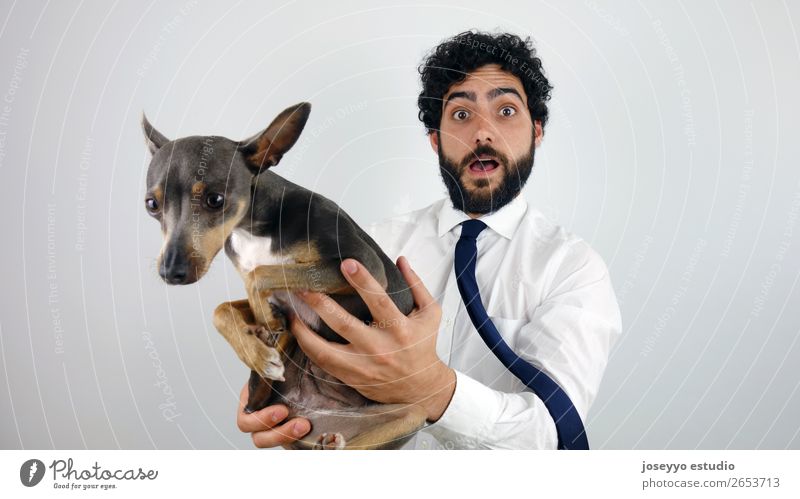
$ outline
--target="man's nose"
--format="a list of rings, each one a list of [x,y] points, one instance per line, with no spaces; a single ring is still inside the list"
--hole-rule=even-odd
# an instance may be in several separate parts
[[[181,284],[185,283],[188,275],[189,262],[182,253],[173,245],[168,245],[164,252],[159,269],[159,275],[169,284]]]
[[[494,127],[487,115],[483,113],[479,113],[475,120],[475,128],[473,138],[473,143],[476,145],[484,144],[493,142],[494,134]]]

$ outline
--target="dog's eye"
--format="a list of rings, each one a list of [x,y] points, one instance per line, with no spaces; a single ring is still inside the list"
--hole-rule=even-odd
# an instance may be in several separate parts
[[[224,203],[224,195],[217,193],[209,193],[206,198],[206,203],[208,207],[214,209],[218,209],[222,207]]]
[[[154,198],[147,198],[145,201],[146,207],[149,212],[154,213],[158,211],[159,210],[159,206],[158,201]]]

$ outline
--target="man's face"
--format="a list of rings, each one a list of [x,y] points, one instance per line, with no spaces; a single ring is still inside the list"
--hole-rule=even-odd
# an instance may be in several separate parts
[[[455,208],[476,215],[495,211],[511,201],[521,190],[532,170],[534,151],[541,141],[542,130],[540,121],[532,122],[525,93],[519,78],[502,70],[499,65],[485,65],[469,73],[465,80],[452,86],[443,97],[443,109],[439,133],[430,134],[431,145],[439,156],[440,171]]]

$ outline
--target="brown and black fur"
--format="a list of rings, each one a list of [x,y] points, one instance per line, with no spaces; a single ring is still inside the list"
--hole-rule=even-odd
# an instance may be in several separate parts
[[[310,419],[313,430],[290,448],[397,448],[425,424],[425,411],[417,405],[383,405],[368,399],[320,369],[305,356],[287,328],[286,314],[295,313],[325,339],[342,343],[346,342],[292,294],[300,289],[326,293],[359,320],[369,323],[373,319],[364,302],[342,275],[338,267],[346,257],[360,261],[383,286],[400,311],[407,315],[414,307],[412,295],[398,268],[354,221],[332,201],[283,178],[270,170],[295,143],[309,117],[310,105],[304,102],[284,110],[264,131],[242,142],[216,136],[195,136],[169,141],[143,117],[142,124],[152,157],[147,176],[146,204],[150,214],[160,222],[165,241],[158,259],[159,274],[168,284],[190,284],[200,279],[222,247],[244,280],[247,299],[224,303],[215,309],[214,324],[242,361],[252,369],[246,410],[252,412],[277,402],[289,406],[289,417],[300,416]],[[247,266],[254,261],[261,262],[251,269]]]

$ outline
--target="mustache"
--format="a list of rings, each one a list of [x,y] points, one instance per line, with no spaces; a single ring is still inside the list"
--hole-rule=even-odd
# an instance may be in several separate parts
[[[481,144],[463,158],[459,165],[459,169],[463,169],[467,167],[472,163],[477,160],[480,155],[484,155],[493,156],[500,163],[507,166],[509,165],[508,158],[488,144]]]

